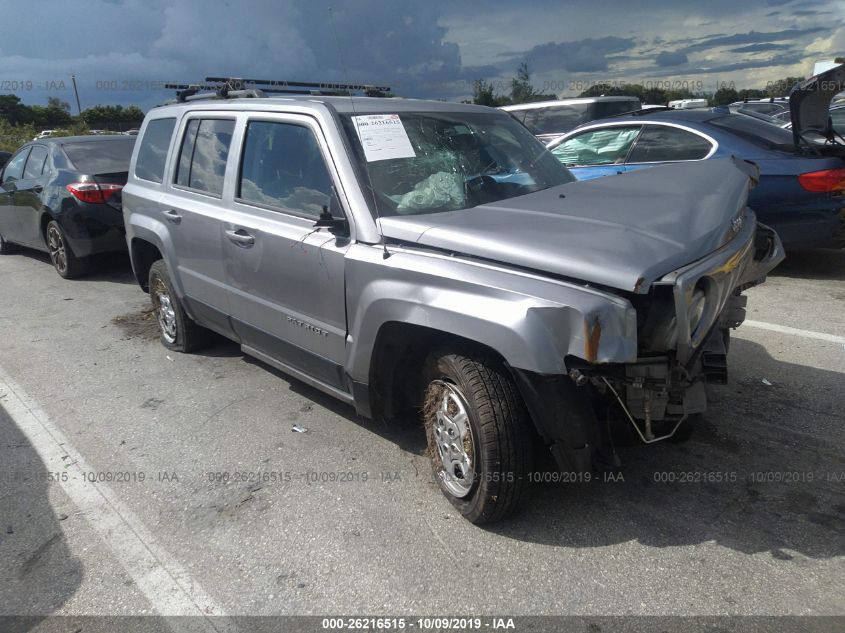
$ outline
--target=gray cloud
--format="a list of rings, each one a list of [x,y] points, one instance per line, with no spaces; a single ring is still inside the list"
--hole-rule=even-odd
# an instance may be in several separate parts
[[[18,0],[0,0],[0,13],[8,26],[0,40],[0,78],[30,80],[34,86],[18,93],[27,103],[44,103],[49,95],[74,103],[69,74],[77,75],[83,107],[104,103],[135,103],[148,108],[172,96],[157,86],[164,80],[195,81],[212,74],[337,82],[354,81],[388,83],[405,96],[463,97],[470,93],[473,78],[495,80],[505,87],[521,61],[528,61],[539,87],[546,80],[626,78],[642,73],[654,76],[685,72],[721,72],[732,69],[775,67],[790,63],[810,40],[828,36],[841,21],[823,28],[831,19],[810,20],[806,28],[782,28],[780,20],[791,11],[832,8],[829,2],[769,2],[773,6],[789,5],[776,17],[758,0],[743,5],[731,0],[710,0],[707,17],[724,26],[727,15],[737,24],[755,24],[755,31],[707,33],[704,23],[692,30],[684,22],[694,4],[689,0],[643,0],[643,11],[623,11],[608,0],[574,4],[565,11],[549,0],[519,8],[504,0],[456,2],[449,0],[385,3],[381,0],[331,0],[332,15],[327,5],[305,0],[253,0],[243,3],[221,0],[88,0],[83,19],[79,7],[62,0],[42,0],[38,19]],[[769,51],[794,52],[752,62],[741,56]]]
[[[731,49],[728,52],[741,54],[744,53],[753,53],[777,50],[789,49],[791,46],[787,44],[763,43],[758,43]]]
[[[777,31],[764,32],[752,31],[745,33],[739,33],[717,37],[709,37],[689,46],[685,49],[687,52],[704,50],[723,46],[760,43],[768,43],[773,41],[792,40],[805,36],[829,30],[821,27],[811,27],[803,29],[788,29]]]
[[[610,36],[595,39],[591,38],[574,41],[542,44],[534,47],[522,55],[514,57],[511,61],[515,61],[521,58],[526,60],[534,71],[539,72],[563,69],[572,72],[591,72],[608,70],[608,55],[631,50],[636,44],[636,39]]]
[[[658,66],[663,67],[679,66],[687,63],[688,59],[686,53],[679,51],[674,52],[662,52],[657,55],[655,60]]]

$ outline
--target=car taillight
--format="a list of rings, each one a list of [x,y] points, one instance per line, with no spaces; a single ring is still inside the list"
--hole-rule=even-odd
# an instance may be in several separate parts
[[[102,184],[91,182],[79,182],[66,185],[66,189],[75,197],[82,202],[91,203],[105,203],[116,193],[122,189],[124,185],[114,184]]]
[[[799,183],[805,190],[813,192],[830,192],[845,191],[845,168],[837,168],[806,173],[798,176]]]

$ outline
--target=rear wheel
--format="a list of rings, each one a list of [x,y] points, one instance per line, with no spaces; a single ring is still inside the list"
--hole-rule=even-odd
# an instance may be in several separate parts
[[[477,524],[492,522],[503,518],[517,509],[526,493],[528,474],[533,454],[533,429],[516,386],[505,368],[495,361],[480,354],[440,353],[431,356],[427,364],[424,412],[429,451],[435,477],[442,492],[467,520]]]
[[[68,243],[62,227],[53,219],[48,224],[46,229],[45,238],[51,261],[59,275],[67,280],[82,276],[88,269],[87,260],[77,257]]]
[[[161,343],[166,347],[175,351],[186,352],[194,351],[208,344],[210,337],[210,331],[196,324],[186,313],[170,281],[168,270],[164,260],[158,260],[152,264],[149,274],[149,292],[159,328]]]

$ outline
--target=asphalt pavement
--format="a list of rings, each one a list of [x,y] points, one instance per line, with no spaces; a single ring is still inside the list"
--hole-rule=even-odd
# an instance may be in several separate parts
[[[136,286],[125,259],[108,259],[93,276],[75,282],[59,279],[44,255],[29,252],[0,258],[0,615],[240,615],[411,614],[488,615],[845,615],[845,251],[820,251],[791,255],[764,286],[749,291],[749,324],[734,332],[729,360],[730,384],[708,388],[711,409],[689,443],[621,447],[622,477],[579,484],[552,482],[535,485],[521,515],[487,528],[463,522],[431,481],[422,428],[412,421],[392,426],[359,418],[351,408],[242,354],[235,344],[224,341],[192,356],[170,352],[158,343],[147,296]]]

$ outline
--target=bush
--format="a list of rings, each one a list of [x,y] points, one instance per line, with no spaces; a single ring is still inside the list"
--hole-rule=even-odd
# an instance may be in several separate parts
[[[26,143],[33,140],[40,132],[43,128],[38,128],[32,124],[25,124],[13,125],[0,117],[0,151],[5,151],[14,152]],[[77,121],[73,121],[68,125],[61,128],[55,128],[51,137],[58,137],[82,135],[88,134],[89,129],[86,123]]]
[[[40,130],[36,130],[35,126],[31,124],[25,124],[13,125],[4,119],[0,118],[0,150],[14,152],[23,144],[33,139],[37,135]]]

